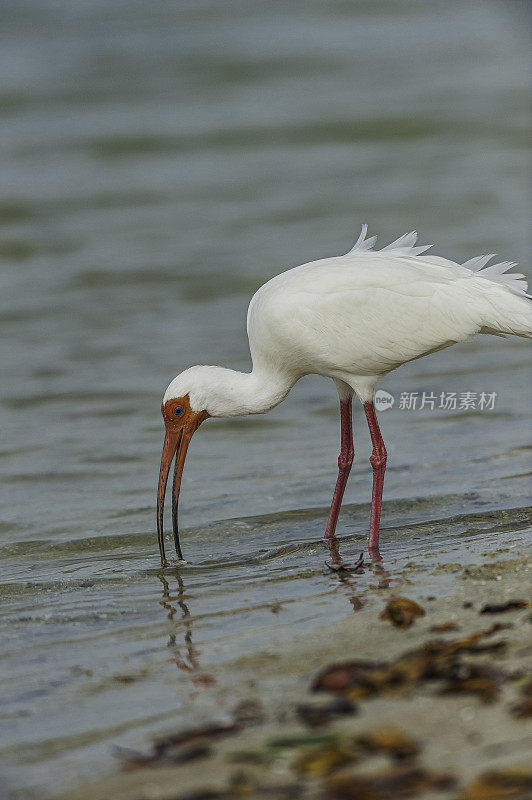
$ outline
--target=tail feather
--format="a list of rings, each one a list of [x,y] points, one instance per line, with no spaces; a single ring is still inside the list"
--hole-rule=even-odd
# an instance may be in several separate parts
[[[488,305],[487,312],[484,318],[484,324],[479,333],[509,334],[532,339],[532,298],[528,295],[505,292],[503,287],[492,284],[491,288],[484,292]]]

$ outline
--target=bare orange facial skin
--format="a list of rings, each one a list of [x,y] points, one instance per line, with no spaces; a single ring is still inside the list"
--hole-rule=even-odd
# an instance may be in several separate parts
[[[194,412],[191,408],[190,403],[189,396],[187,395],[181,398],[171,399],[161,405],[161,410],[166,428],[183,427],[190,428],[192,435],[202,422],[210,416],[207,411]]]
[[[178,559],[183,559],[179,540],[178,525],[178,500],[183,470],[188,446],[194,433],[203,421],[210,416],[206,411],[195,412],[191,409],[189,395],[179,398],[171,399],[161,405],[161,409],[166,431],[161,460],[157,498],[157,526],[159,547],[162,567],[167,564],[164,547],[163,524],[164,502],[166,488],[170,467],[175,454],[174,478],[172,492],[172,517],[174,538]]]

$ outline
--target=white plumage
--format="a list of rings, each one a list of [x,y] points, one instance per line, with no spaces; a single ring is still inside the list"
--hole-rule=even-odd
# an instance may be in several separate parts
[[[376,238],[365,239],[368,226],[364,225],[356,244],[346,255],[319,260],[293,268],[271,279],[256,292],[249,305],[247,327],[253,366],[253,373],[240,373],[216,367],[194,367],[180,374],[168,387],[163,400],[189,394],[193,411],[207,410],[210,416],[230,416],[267,411],[283,399],[296,381],[305,374],[316,373],[346,384],[365,402],[372,399],[376,385],[387,373],[404,363],[482,333],[532,337],[532,303],[526,295],[527,285],[522,274],[507,273],[514,263],[506,262],[485,267],[492,256],[479,256],[461,265],[439,256],[422,255],[430,246],[416,246],[417,232],[406,234],[380,251],[372,250]]]
[[[181,554],[177,529],[177,499],[188,441],[203,419],[266,412],[284,399],[297,380],[310,372],[334,379],[340,399],[342,433],[338,479],[325,536],[332,540],[353,455],[351,413],[352,395],[356,394],[363,403],[373,443],[372,465],[374,474],[369,546],[378,548],[380,513],[386,454],[372,402],[376,386],[388,372],[409,361],[473,337],[478,333],[532,337],[532,300],[527,294],[526,276],[509,271],[516,265],[509,261],[487,266],[493,255],[475,257],[461,265],[442,257],[425,254],[429,247],[416,246],[417,232],[407,233],[380,251],[373,250],[375,237],[368,239],[365,224],[354,247],[346,255],[319,260],[293,268],[271,279],[258,290],[249,304],[247,326],[253,369],[249,374],[218,367],[198,366],[185,370],[170,383],[164,396],[162,409],[167,432],[160,473],[158,499],[158,527],[161,558],[165,564],[162,531],[164,492],[173,452],[178,448],[174,485],[173,520],[177,554]],[[186,413],[184,421],[178,424],[172,415]]]

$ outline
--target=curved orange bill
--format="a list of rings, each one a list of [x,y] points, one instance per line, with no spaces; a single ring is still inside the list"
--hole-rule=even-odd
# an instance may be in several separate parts
[[[164,502],[168,477],[172,461],[182,437],[183,429],[169,428],[167,425],[162,453],[157,495],[157,531],[159,548],[162,566],[166,566],[168,562],[165,555],[163,522],[164,514]],[[179,543],[177,531],[173,534],[176,538],[178,548],[178,556],[182,559]]]
[[[175,455],[175,467],[172,492],[172,514],[173,530],[176,552],[179,559],[183,559],[179,540],[178,523],[178,502],[183,470],[189,443],[194,433],[203,421],[209,417],[208,411],[195,412],[191,409],[188,396],[170,400],[161,407],[166,431],[161,460],[157,497],[157,526],[158,540],[162,567],[167,565],[164,546],[163,522],[164,512],[164,502],[169,473],[172,461]],[[173,417],[176,413],[180,416],[178,420]]]
[[[182,552],[179,539],[178,520],[178,503],[182,477],[187,452],[190,441],[192,437],[193,431],[188,431],[184,428],[182,431],[174,466],[174,476],[172,488],[172,517],[173,533],[176,552],[179,559],[183,560]]]

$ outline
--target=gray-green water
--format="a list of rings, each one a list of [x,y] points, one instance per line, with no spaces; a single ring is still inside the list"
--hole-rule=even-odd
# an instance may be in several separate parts
[[[182,490],[183,548],[190,565],[159,574],[153,505],[163,431],[159,408],[163,390],[176,372],[195,362],[248,367],[245,315],[249,296],[262,282],[284,268],[349,249],[363,221],[385,242],[414,227],[442,254],[463,259],[486,251],[527,264],[527,42],[524,4],[488,2],[269,2],[142,0],[4,0],[0,6],[0,312],[2,364],[1,443],[1,769],[7,793],[41,795],[113,767],[112,744],[142,746],[162,724],[178,727],[222,713],[213,689],[217,665],[260,648],[353,611],[335,576],[324,570],[320,539],[335,478],[338,426],[334,386],[319,378],[303,379],[286,402],[265,417],[205,423],[192,443]],[[525,529],[529,489],[530,375],[526,341],[484,338],[403,367],[383,385],[397,397],[395,406],[381,415],[389,453],[382,535],[384,563],[447,542],[456,562],[485,547],[484,537]],[[359,552],[366,534],[371,486],[368,437],[358,408],[355,427],[357,457],[339,530],[354,537],[346,552]],[[400,392],[497,392],[493,411],[401,410]],[[284,613],[271,614],[276,598]]]

